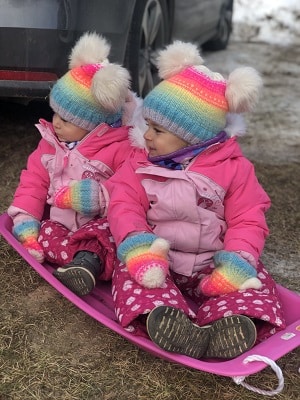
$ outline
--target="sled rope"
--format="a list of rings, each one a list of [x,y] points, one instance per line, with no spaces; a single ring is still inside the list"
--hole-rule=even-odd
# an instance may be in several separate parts
[[[278,385],[276,389],[272,391],[268,391],[257,388],[248,384],[243,381],[247,377],[245,376],[240,376],[232,377],[233,381],[238,385],[240,385],[246,388],[251,391],[264,395],[269,396],[273,396],[279,393],[283,390],[284,384],[284,380],[283,376],[282,371],[278,365],[272,360],[267,357],[262,356],[258,355],[252,355],[247,357],[246,357],[243,363],[246,364],[249,362],[256,361],[260,361],[264,362],[270,366],[276,374],[278,379]]]

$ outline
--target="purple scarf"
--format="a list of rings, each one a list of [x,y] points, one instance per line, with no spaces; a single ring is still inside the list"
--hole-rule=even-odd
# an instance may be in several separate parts
[[[183,148],[177,151],[165,155],[152,157],[148,157],[148,159],[151,163],[167,168],[177,170],[183,170],[189,163],[193,158],[202,152],[207,148],[212,145],[218,143],[222,143],[226,141],[228,137],[225,131],[221,131],[218,135],[213,138],[201,143]]]

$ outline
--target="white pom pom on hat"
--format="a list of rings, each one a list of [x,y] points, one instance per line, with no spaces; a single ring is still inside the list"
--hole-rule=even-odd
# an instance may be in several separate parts
[[[239,67],[232,72],[229,76],[226,89],[225,95],[228,102],[230,112],[237,113],[242,113],[252,111],[257,104],[263,83],[262,79],[258,72],[254,68],[250,67]]]
[[[69,57],[69,70],[83,65],[102,63],[106,60],[109,54],[111,46],[104,37],[97,35],[99,34],[87,32],[80,37],[73,48]]]
[[[169,45],[166,49],[161,51],[157,59],[157,66],[160,78],[167,79],[176,74],[180,72],[184,69],[191,66],[196,65],[201,65],[203,61],[198,49],[195,45],[191,43],[187,43],[180,41],[175,41],[174,43]]]

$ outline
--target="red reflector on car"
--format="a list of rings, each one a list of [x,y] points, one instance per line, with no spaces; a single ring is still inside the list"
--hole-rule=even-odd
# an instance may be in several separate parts
[[[31,81],[55,81],[59,78],[58,77],[55,73],[42,72],[20,71],[0,70],[0,80],[10,80]]]

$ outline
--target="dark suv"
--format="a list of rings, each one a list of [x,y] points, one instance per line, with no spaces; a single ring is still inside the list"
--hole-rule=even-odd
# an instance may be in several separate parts
[[[173,39],[179,39],[196,42],[207,49],[217,50],[226,48],[231,31],[233,4],[233,0],[74,0],[0,0],[0,98],[11,97],[27,100],[46,97],[53,83],[67,70],[68,56],[74,43],[83,32],[98,32],[107,38],[111,44],[110,60],[125,65],[131,72],[133,90],[143,96],[152,88],[155,75],[154,63],[156,50],[163,47]]]

